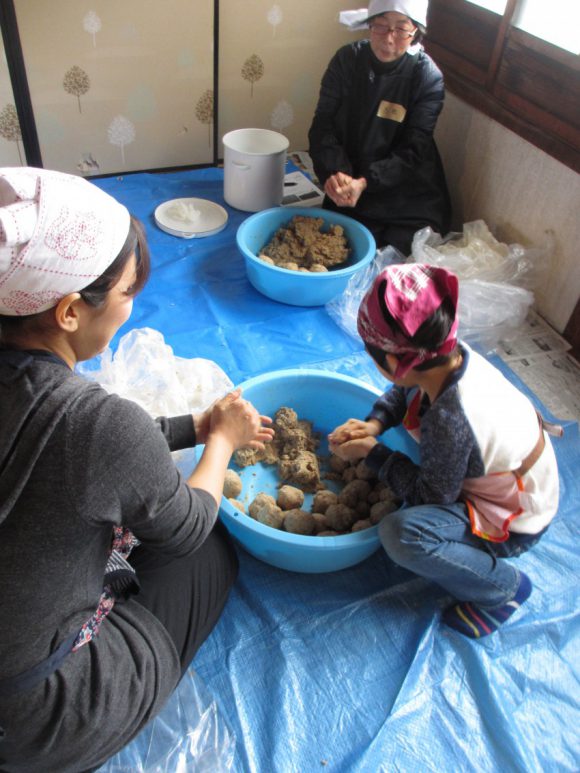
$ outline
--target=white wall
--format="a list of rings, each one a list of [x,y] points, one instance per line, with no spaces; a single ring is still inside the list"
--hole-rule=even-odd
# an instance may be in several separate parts
[[[437,126],[436,137],[445,167],[454,208],[454,229],[461,229],[462,223],[483,218],[498,239],[508,243],[519,242],[525,246],[546,244],[546,232],[553,231],[555,246],[545,278],[536,292],[536,308],[559,332],[563,331],[580,295],[580,175],[448,92],[444,109]]]

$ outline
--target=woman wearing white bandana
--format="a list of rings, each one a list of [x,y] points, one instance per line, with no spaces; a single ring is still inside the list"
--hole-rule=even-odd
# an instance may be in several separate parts
[[[0,170],[0,643],[0,769],[7,773],[94,770],[126,744],[160,710],[221,613],[237,571],[237,560],[226,534],[215,524],[225,473],[233,450],[249,444],[258,447],[272,438],[269,422],[235,391],[201,414],[154,421],[140,408],[73,373],[74,365],[101,352],[131,313],[132,299],[148,280],[149,258],[141,227],[121,204],[86,180],[55,172],[29,168]],[[186,482],[180,477],[169,451],[205,443],[201,461]]]
[[[326,208],[335,209],[360,221],[371,230],[379,248],[391,244],[405,255],[410,255],[413,233],[426,226],[445,234],[450,227],[450,204],[443,168],[432,134],[443,105],[444,87],[442,74],[420,44],[421,36],[425,34],[428,0],[371,0],[368,9],[341,13],[341,22],[353,29],[369,28],[369,38],[342,47],[332,59],[323,77],[316,111],[309,134],[310,150],[315,171],[324,187]]]

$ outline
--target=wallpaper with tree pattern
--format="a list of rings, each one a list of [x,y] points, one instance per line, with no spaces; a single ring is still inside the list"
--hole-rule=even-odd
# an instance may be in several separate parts
[[[17,166],[25,164],[25,156],[22,144],[22,134],[16,110],[15,102],[6,60],[3,41],[0,35],[0,166]]]
[[[88,175],[213,163],[214,153],[213,0],[166,0],[162,3],[145,3],[140,0],[88,0],[83,5],[76,0],[14,0],[44,167]],[[236,128],[259,127],[277,130],[289,137],[291,150],[306,149],[308,131],[324,69],[337,47],[357,37],[338,24],[338,12],[355,6],[343,0],[277,0],[220,0],[219,85],[218,137]],[[21,137],[4,56],[0,76],[0,158],[3,163],[24,163]],[[222,141],[214,151],[223,157]]]

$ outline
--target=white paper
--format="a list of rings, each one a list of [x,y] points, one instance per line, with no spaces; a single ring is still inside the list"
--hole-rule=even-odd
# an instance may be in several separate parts
[[[282,206],[289,207],[298,206],[302,207],[307,206],[317,207],[322,205],[324,194],[306,175],[298,171],[286,174],[284,178],[284,193],[282,201]]]
[[[558,419],[565,420],[580,421],[580,365],[568,352],[570,344],[547,324],[535,311],[530,310],[524,323],[513,338],[500,341],[496,349],[497,353],[553,414]]]

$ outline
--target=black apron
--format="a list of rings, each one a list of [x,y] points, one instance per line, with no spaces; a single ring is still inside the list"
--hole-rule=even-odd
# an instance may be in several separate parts
[[[348,100],[345,139],[345,148],[352,165],[352,173],[355,178],[368,175],[369,164],[388,158],[393,152],[401,151],[403,172],[397,184],[383,189],[379,191],[364,191],[355,209],[331,207],[362,221],[376,233],[382,227],[398,227],[411,233],[428,225],[440,233],[446,233],[450,226],[450,201],[441,160],[431,133],[415,129],[409,143],[409,133],[403,121],[379,116],[385,113],[385,106],[396,106],[395,114],[407,110],[413,103],[417,55],[406,55],[393,65],[380,63],[370,50],[370,45],[357,59]],[[404,144],[399,147],[405,133]]]

